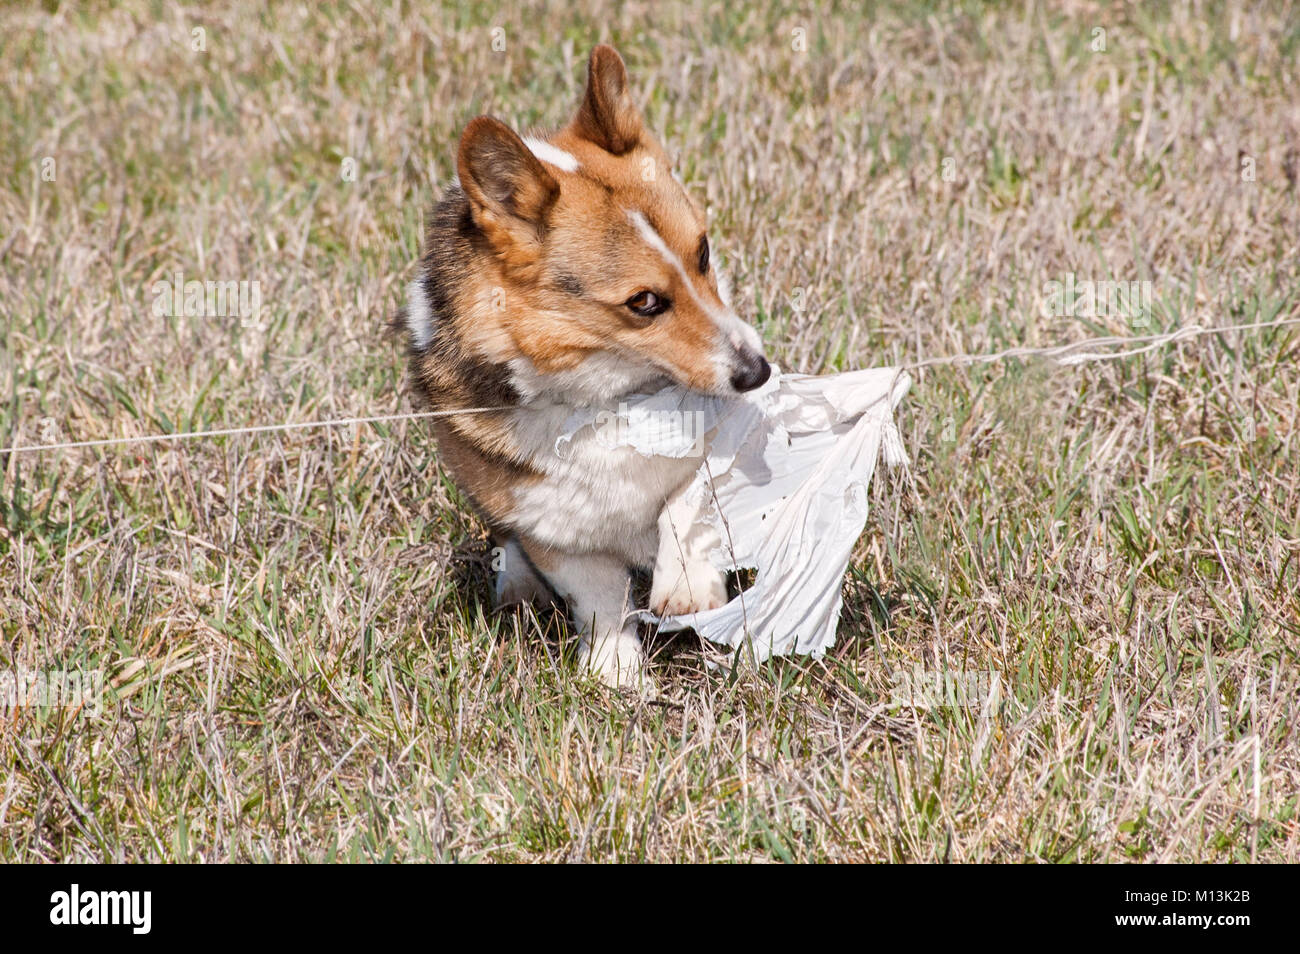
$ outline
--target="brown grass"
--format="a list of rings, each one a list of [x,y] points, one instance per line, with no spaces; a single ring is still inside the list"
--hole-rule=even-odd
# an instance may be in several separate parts
[[[102,669],[109,682],[101,718],[64,708],[0,708],[0,857],[9,860],[483,859],[1300,861],[1297,640],[1300,636],[1300,334],[1293,328],[1207,336],[1140,357],[1068,369],[1032,361],[920,373],[901,419],[913,466],[875,488],[873,519],[845,585],[845,618],[832,656],[731,673],[690,637],[655,644],[663,703],[646,706],[576,679],[550,617],[490,615],[483,533],[436,470],[436,451],[419,422],[117,449],[0,456],[0,671]],[[576,104],[585,52],[600,39],[621,47],[648,115],[709,210],[738,295],[783,366],[811,372],[1074,339],[1299,316],[1300,21],[1290,3],[1107,4],[831,4],[828,10],[587,2],[489,12],[470,6],[257,4],[7,7],[0,14],[0,445],[403,411],[402,356],[379,333],[417,254],[423,215],[449,176],[458,129],[479,111],[519,124],[559,124]],[[264,329],[229,318],[154,318],[152,284],[180,269],[186,278],[260,282]],[[1150,323],[1044,316],[1044,282],[1085,279],[1152,282]],[[900,704],[898,680],[918,667],[925,679],[996,673],[998,696],[980,707]]]

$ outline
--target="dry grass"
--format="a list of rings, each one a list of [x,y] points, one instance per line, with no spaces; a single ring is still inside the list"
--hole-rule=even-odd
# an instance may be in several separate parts
[[[1300,861],[1300,673],[1300,334],[1294,328],[1206,337],[1145,356],[1063,370],[1035,362],[921,373],[902,416],[911,472],[876,484],[873,518],[849,577],[840,643],[826,661],[779,661],[747,674],[710,670],[692,637],[657,643],[663,705],[645,705],[576,680],[561,651],[555,619],[489,615],[483,533],[436,471],[436,452],[419,423],[0,458],[0,670],[103,669],[110,682],[101,719],[65,709],[0,710],[0,857],[6,860],[651,859]],[[846,4],[783,13],[779,5],[527,4],[501,14],[472,5],[232,4],[74,4],[0,12],[1,446],[46,436],[79,439],[404,410],[401,355],[379,333],[416,256],[424,213],[448,177],[458,128],[480,111],[521,124],[558,124],[576,102],[586,49],[603,38],[622,48],[649,116],[710,208],[739,296],[784,366],[814,371],[1139,331],[1118,321],[1043,317],[1043,282],[1079,278],[1153,282],[1153,329],[1300,315],[1299,22],[1289,3],[1116,5]],[[260,281],[266,326],[151,315],[152,283],[180,268],[187,278]],[[998,674],[1000,699],[982,708],[898,705],[897,673]]]

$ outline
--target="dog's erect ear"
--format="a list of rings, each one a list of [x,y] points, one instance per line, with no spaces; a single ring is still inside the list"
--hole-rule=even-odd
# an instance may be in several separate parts
[[[461,138],[458,155],[458,173],[462,187],[472,204],[475,218],[479,225],[492,232],[499,226],[513,233],[526,225],[535,235],[544,229],[547,214],[559,193],[559,185],[514,131],[498,120],[481,115],[469,123]]]
[[[587,84],[584,98],[574,122],[574,129],[581,136],[615,155],[621,155],[632,149],[640,142],[643,132],[643,121],[628,89],[628,78],[624,63],[618,52],[610,46],[601,44],[593,49],[589,58]]]

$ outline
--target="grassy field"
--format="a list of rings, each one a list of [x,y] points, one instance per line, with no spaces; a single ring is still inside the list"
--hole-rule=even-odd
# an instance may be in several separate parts
[[[919,371],[900,418],[911,466],[876,478],[871,519],[845,584],[845,614],[833,653],[733,672],[690,634],[653,642],[657,702],[612,693],[576,675],[561,621],[528,611],[493,616],[485,532],[441,474],[426,425],[416,421],[133,446],[0,455],[0,672],[101,671],[103,710],[0,705],[0,860],[491,860],[1300,861],[1300,330],[1293,326],[1205,336],[1118,361],[1063,367],[1035,359]],[[577,103],[587,50],[602,39],[621,48],[645,112],[709,213],[738,298],[783,367],[813,372],[1122,335],[1300,317],[1300,15],[1290,3],[1016,4],[649,4],[287,4],[53,3],[0,10],[0,447],[409,411],[401,349],[381,334],[419,250],[423,217],[450,177],[459,129],[481,111],[520,126],[561,124]],[[156,282],[183,279],[258,283],[262,308],[250,319],[159,314]],[[1148,282],[1149,309],[1052,308],[1052,282]]]

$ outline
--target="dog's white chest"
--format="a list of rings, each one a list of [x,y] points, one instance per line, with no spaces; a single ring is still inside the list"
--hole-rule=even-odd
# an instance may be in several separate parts
[[[516,529],[549,546],[571,552],[595,551],[622,554],[630,563],[647,566],[653,563],[657,541],[657,520],[669,495],[690,480],[699,464],[699,457],[674,458],[643,455],[627,445],[613,445],[598,420],[569,434],[574,409],[557,405],[543,408],[530,407],[515,413],[514,437],[532,467],[544,475],[542,479],[516,488],[510,522]]]

